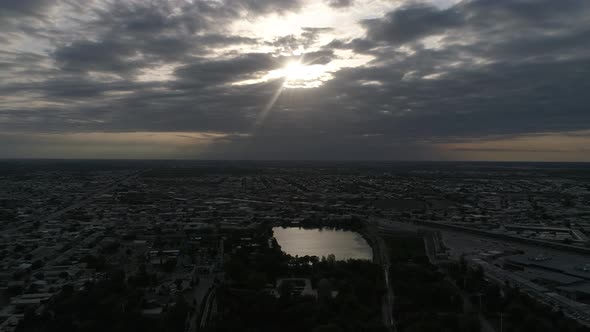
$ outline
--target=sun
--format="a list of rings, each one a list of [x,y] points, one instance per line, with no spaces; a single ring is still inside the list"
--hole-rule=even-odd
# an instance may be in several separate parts
[[[309,77],[310,71],[310,66],[304,65],[297,61],[293,61],[286,64],[286,65],[283,69],[283,75],[286,80],[290,81],[299,80],[303,80]]]
[[[235,82],[231,85],[244,85],[257,84],[265,82],[269,82],[279,80],[283,80],[282,88],[291,88],[298,89],[302,88],[306,89],[311,88],[317,88],[333,78],[333,72],[339,69],[329,64],[318,64],[306,63],[300,60],[298,61],[291,61],[274,70],[271,70],[264,75],[257,78]]]
[[[300,61],[292,61],[285,64],[283,68],[273,71],[270,76],[284,79],[283,88],[313,88],[321,86],[324,82],[332,77],[326,65],[314,64],[306,64]]]

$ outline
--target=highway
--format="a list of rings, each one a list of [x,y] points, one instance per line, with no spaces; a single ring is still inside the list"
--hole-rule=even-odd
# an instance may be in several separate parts
[[[587,305],[573,301],[556,293],[549,292],[549,290],[539,286],[536,284],[526,279],[492,265],[485,262],[481,262],[481,266],[484,268],[484,272],[487,277],[502,285],[506,281],[519,287],[532,297],[541,302],[551,306],[556,306],[562,309],[565,315],[585,326],[590,328],[590,309]]]
[[[413,230],[422,229],[436,231],[441,231],[445,245],[450,249],[449,251],[453,259],[459,259],[463,254],[470,255],[475,255],[481,251],[490,250],[522,250],[528,256],[547,255],[570,266],[587,264],[589,260],[587,255],[529,244],[487,237],[470,233],[465,233],[457,230],[439,229],[434,227],[382,220],[378,220],[378,224],[380,231]],[[560,308],[565,315],[585,326],[590,327],[590,306],[572,300],[553,292],[509,271],[500,268],[482,261],[477,263],[482,266],[487,279],[494,282],[503,287],[506,281],[518,286],[531,297],[547,305]]]

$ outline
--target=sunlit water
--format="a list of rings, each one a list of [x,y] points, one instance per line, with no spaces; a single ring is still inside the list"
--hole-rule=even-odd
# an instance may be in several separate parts
[[[358,233],[349,231],[326,229],[306,229],[295,227],[273,227],[274,236],[284,252],[293,256],[305,256],[305,255],[322,257],[330,254],[334,254],[337,260],[356,259],[363,259],[372,260],[372,249],[364,238]]]

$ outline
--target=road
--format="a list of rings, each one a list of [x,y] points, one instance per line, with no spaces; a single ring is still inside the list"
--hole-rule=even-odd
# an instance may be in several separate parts
[[[434,231],[441,231],[445,245],[449,248],[451,259],[458,259],[464,254],[475,254],[487,250],[522,250],[526,256],[532,257],[542,255],[552,257],[554,261],[563,262],[563,269],[573,266],[583,266],[588,263],[589,259],[587,255],[529,244],[487,237],[470,233],[461,232],[457,230],[440,229],[426,226],[407,223],[394,222],[387,220],[379,220],[377,225],[382,231],[393,230],[415,230],[419,228]],[[518,286],[533,298],[548,305],[560,308],[565,315],[585,326],[590,327],[590,306],[573,301],[536,284],[518,275],[485,262],[480,262],[479,265],[483,267],[486,278],[503,287],[506,281]]]
[[[390,283],[389,273],[390,267],[390,262],[387,247],[382,237],[378,234],[377,230],[372,223],[368,223],[367,228],[368,234],[371,238],[372,242],[376,249],[375,251],[378,256],[374,258],[379,262],[383,269],[386,289],[386,293],[383,298],[382,303],[382,316],[384,325],[391,331],[397,331],[397,326],[393,314],[394,301],[395,299],[393,290]]]
[[[202,315],[199,309],[204,300],[206,300],[206,296],[208,295],[213,284],[214,276],[200,276],[198,285],[194,286],[193,291],[193,298],[196,302],[196,309],[191,317],[188,331],[196,331],[201,324],[199,317]]]
[[[457,258],[463,253],[476,254],[482,250],[496,250],[517,249],[525,252],[524,256],[534,257],[540,255],[552,257],[555,264],[565,270],[575,266],[583,266],[590,261],[587,255],[527,244],[507,241],[453,231],[441,230],[446,244],[450,248],[451,256]],[[570,300],[563,296],[552,292],[548,289],[507,270],[495,266],[482,261],[478,264],[483,267],[486,278],[504,287],[506,281],[518,286],[532,297],[541,302],[554,307],[559,307],[565,315],[590,328],[590,306]]]
[[[208,324],[211,317],[212,311],[213,313],[214,304],[216,301],[216,289],[214,286],[208,294],[207,294],[205,305],[203,311],[201,315],[199,324],[200,328],[205,328]]]
[[[526,279],[490,264],[483,262],[480,265],[482,266],[486,277],[501,285],[507,281],[514,285],[516,285],[530,296],[538,301],[550,306],[556,306],[562,309],[564,314],[570,318],[587,327],[590,327],[590,308],[588,305],[576,302],[542,287]]]

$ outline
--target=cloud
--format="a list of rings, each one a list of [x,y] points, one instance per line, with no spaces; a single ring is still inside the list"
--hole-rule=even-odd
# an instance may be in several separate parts
[[[352,6],[354,2],[354,0],[326,0],[326,2],[330,7],[335,8],[346,8]]]
[[[318,27],[301,27],[301,33],[298,35],[292,34],[278,37],[270,42],[266,42],[266,44],[274,47],[277,49],[277,53],[286,53],[301,52],[301,50],[306,49],[315,44],[321,35],[332,32],[334,28]]]
[[[123,74],[131,68],[133,61],[129,59],[135,54],[135,50],[127,45],[112,41],[93,42],[89,41],[78,41],[59,49],[55,52],[54,57],[60,69],[65,70],[90,71],[108,71]]]
[[[3,0],[0,6],[0,17],[5,16],[38,16],[36,17],[42,16],[47,9],[54,5],[59,1],[56,0]]]
[[[239,9],[244,10],[250,13],[257,14],[272,12],[284,13],[285,11],[298,10],[302,4],[302,1],[298,0],[226,0],[226,4],[231,7],[235,7]]]
[[[399,8],[390,12],[383,18],[377,19],[371,19],[362,21],[363,26],[367,29],[367,38],[375,42],[383,41],[393,43],[399,45],[416,40],[420,38],[435,34],[444,34],[448,29],[462,25],[464,18],[454,7],[442,10],[432,5],[418,4],[413,4]]]
[[[59,42],[51,55],[61,73],[77,73],[82,76],[92,72],[108,73],[124,78],[131,78],[146,70],[153,69],[166,64],[175,63],[181,64],[191,62],[197,56],[207,55],[217,48],[245,44],[257,44],[256,38],[228,34],[216,29],[219,25],[236,18],[240,15],[235,9],[210,2],[198,2],[191,4],[185,3],[179,7],[173,6],[168,2],[116,2],[109,5],[104,9],[97,9],[97,17],[89,22],[89,35],[85,38],[67,42]]]
[[[22,140],[22,146],[36,144],[23,138],[28,135],[43,141],[44,134],[127,133],[217,133],[221,136],[209,139],[206,148],[198,149],[199,156],[215,158],[348,159],[443,159],[473,152],[493,154],[541,151],[546,154],[558,153],[559,148],[541,149],[539,145],[513,146],[519,138],[541,132],[569,134],[590,130],[589,97],[590,51],[590,4],[584,1],[522,0],[471,0],[445,6],[435,3],[409,2],[382,12],[362,12],[369,4],[359,1],[331,1],[327,4],[352,10],[333,9],[333,20],[317,21],[308,11],[313,3],[301,1],[124,1],[104,2],[97,0],[78,13],[68,2],[31,1],[2,3],[11,11],[9,32],[1,37],[9,42],[0,53],[0,132],[15,133],[11,140]],[[330,72],[329,78],[320,87],[310,89],[284,88],[282,79],[264,81],[260,78],[298,58]],[[491,137],[506,139],[503,146],[447,146]],[[256,121],[278,91],[278,97],[261,124]],[[276,32],[261,23],[266,21],[296,24],[283,30],[283,25],[274,24]],[[52,139],[52,146],[67,143],[63,140]],[[16,17],[25,17],[26,24],[17,22]],[[183,148],[179,154],[190,154],[192,150]]]
[[[281,66],[281,64],[270,55],[263,53],[252,53],[250,54],[243,54],[238,56],[223,60],[194,59],[194,63],[185,65],[177,69],[175,73],[178,78],[181,85],[184,83],[195,83],[199,85],[214,85],[220,83],[226,83],[235,82],[250,78],[257,73],[268,71]]]
[[[329,63],[336,57],[334,51],[330,50],[319,50],[321,51],[310,52],[303,54],[303,62],[308,65],[319,64],[320,64],[324,65]]]

